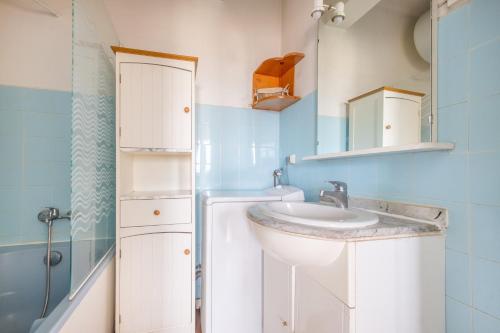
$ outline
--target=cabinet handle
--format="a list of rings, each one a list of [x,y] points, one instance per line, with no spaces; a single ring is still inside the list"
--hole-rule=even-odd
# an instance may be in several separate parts
[[[185,255],[189,255],[191,253],[189,249],[185,249],[184,252]]]
[[[184,106],[184,111],[185,113],[189,113],[190,112],[190,108],[186,106],[185,108]]]
[[[153,212],[155,216],[159,216],[160,214],[160,210],[154,210],[154,212]]]
[[[385,129],[390,130],[392,126],[389,124],[385,126]]]
[[[282,324],[283,327],[289,326],[288,325],[287,321],[284,321],[283,319]]]

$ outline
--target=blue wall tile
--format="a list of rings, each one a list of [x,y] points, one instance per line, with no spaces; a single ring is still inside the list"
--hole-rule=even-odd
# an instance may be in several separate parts
[[[448,202],[444,201],[440,202],[439,201],[435,204],[441,207],[447,207],[449,211],[449,224],[446,235],[446,248],[465,253],[469,253],[469,244],[470,212],[471,209],[469,204]]]
[[[470,283],[469,274],[469,257],[468,255],[447,249],[446,252],[446,295],[462,303],[470,305],[471,303]]]
[[[474,319],[474,333],[496,333],[500,332],[500,319],[490,316],[479,311],[475,310],[473,315]]]
[[[462,202],[466,202],[467,192],[463,190],[468,184],[467,154],[431,152],[425,153],[415,154],[415,178],[412,179],[415,181],[415,196],[422,198],[444,199],[449,201]]]
[[[468,75],[469,71],[468,66],[468,53],[464,53],[447,60],[443,60],[439,62],[438,71],[438,89],[439,93],[438,100],[438,106],[439,108],[467,101],[468,93]]]
[[[262,189],[273,185],[272,171],[279,166],[279,113],[273,112],[231,107],[197,104],[197,111],[197,162],[197,190],[214,189]]]
[[[379,183],[379,194],[384,197],[394,197],[400,195],[415,193],[415,183],[413,178],[415,174],[415,159],[413,154],[405,154],[401,155],[396,155],[386,156],[385,158],[379,159],[379,173],[378,177]],[[362,173],[355,175],[364,180],[364,175]]]
[[[468,111],[469,103],[462,103],[455,105],[438,109],[438,141],[455,143],[455,152],[466,152],[468,149],[469,140],[468,125],[468,117],[469,119]]]
[[[500,165],[500,149],[498,152],[490,153],[476,153],[470,154],[470,190],[471,202],[479,204],[500,205],[500,179],[499,175]]]
[[[489,43],[471,51],[471,80],[470,84],[471,88],[471,98],[478,98],[500,93],[500,40],[496,40],[493,42]]]
[[[438,38],[439,42],[438,53],[438,57],[439,61],[445,61],[457,56],[465,54],[468,50],[469,44],[469,8],[467,7],[462,10],[453,11],[448,15],[440,19],[438,29]]]
[[[446,333],[472,333],[472,309],[466,305],[463,304],[451,298],[447,297],[446,300]]]
[[[71,187],[70,183],[71,165],[71,112],[72,94],[68,92],[12,87],[0,85],[0,154],[2,158],[0,165],[0,186],[10,185],[8,193],[5,187],[1,187],[0,193],[4,202],[10,202],[14,210],[5,215],[6,211],[0,207],[3,216],[9,216],[9,222],[2,221],[1,224],[9,227],[0,229],[0,245],[29,242],[46,241],[47,235],[47,227],[36,219],[39,209],[48,206],[55,206],[65,211],[70,209],[70,199]],[[69,224],[56,223],[54,230],[54,240],[66,240],[70,237]]]
[[[472,242],[474,254],[479,257],[500,262],[500,207],[477,205],[472,205],[472,234],[473,238]]]
[[[351,195],[363,197],[374,197],[378,196],[379,192],[378,184],[380,183],[379,178],[379,160],[375,157],[370,158],[365,158],[361,159],[355,158],[351,159],[349,165],[348,190]],[[364,177],[359,177],[360,173],[364,175]]]
[[[345,117],[328,116],[320,115],[317,122],[319,127],[317,128],[318,134],[318,141],[317,152],[318,154],[327,153],[334,151],[346,151],[348,143],[347,140],[347,126],[347,118]]]
[[[475,258],[473,266],[473,277],[474,285],[473,289],[474,293],[474,307],[481,311],[500,319],[500,263]]]
[[[298,160],[305,156],[315,154],[316,144],[316,122],[317,94],[314,92],[306,96],[301,100],[279,113],[279,125],[280,163],[284,162],[286,157],[290,154],[296,154]]]
[[[500,145],[500,135],[498,135],[500,120],[500,94],[481,98],[476,98],[471,101],[470,108],[471,110],[469,123],[470,129],[469,150],[472,152],[494,151],[499,149]]]
[[[476,46],[476,45],[495,38],[500,35],[500,26],[498,23],[498,19],[500,16],[500,2],[497,0],[474,0],[471,2],[470,31],[470,35],[472,46]]]

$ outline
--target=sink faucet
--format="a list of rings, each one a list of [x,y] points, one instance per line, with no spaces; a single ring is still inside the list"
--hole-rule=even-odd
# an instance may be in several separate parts
[[[279,169],[275,169],[273,172],[274,183],[274,187],[278,187],[276,186],[281,185],[280,178],[282,175],[283,171],[280,167]]]
[[[336,206],[340,208],[348,208],[348,197],[347,184],[343,182],[339,181],[329,181],[329,183],[333,185],[334,189],[333,191],[325,190],[320,190],[320,202],[328,203],[332,203]]]

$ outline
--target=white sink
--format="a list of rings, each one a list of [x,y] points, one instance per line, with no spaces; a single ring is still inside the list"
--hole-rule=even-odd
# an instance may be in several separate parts
[[[341,239],[323,239],[310,237],[296,233],[287,232],[257,223],[251,220],[251,226],[264,251],[282,261],[292,265],[325,266],[334,262],[344,250],[346,242]],[[294,224],[305,226],[310,226],[344,230],[349,229],[361,228],[378,223],[378,216],[371,213],[353,209],[342,209],[331,206],[313,203],[293,202],[273,202],[259,204],[255,206],[263,217],[270,217]]]
[[[264,215],[286,221],[292,223],[326,228],[345,229],[361,228],[378,223],[378,216],[369,212],[353,209],[343,209],[332,206],[314,203],[294,202],[273,202],[271,203],[260,204],[261,211]]]

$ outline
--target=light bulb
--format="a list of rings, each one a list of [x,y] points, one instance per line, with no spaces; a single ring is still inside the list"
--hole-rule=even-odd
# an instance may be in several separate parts
[[[339,15],[335,15],[333,19],[333,23],[336,25],[338,25],[342,24],[344,20],[344,16]]]

